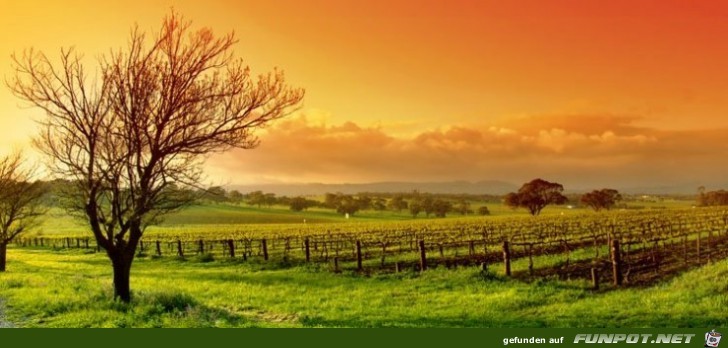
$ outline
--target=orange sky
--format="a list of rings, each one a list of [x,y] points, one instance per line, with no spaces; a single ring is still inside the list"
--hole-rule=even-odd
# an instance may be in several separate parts
[[[262,133],[262,145],[254,151],[236,151],[210,159],[211,178],[227,183],[288,181],[361,182],[387,180],[462,180],[501,179],[519,182],[540,176],[578,186],[598,185],[625,186],[678,183],[722,184],[725,178],[728,130],[728,6],[725,2],[655,1],[326,1],[138,0],[118,1],[1,1],[0,74],[10,75],[10,54],[32,46],[53,54],[62,46],[75,46],[90,58],[122,45],[133,22],[153,31],[172,6],[200,26],[209,26],[220,33],[235,30],[240,40],[235,52],[261,73],[277,66],[284,69],[291,83],[308,90],[302,112]],[[0,147],[24,147],[35,129],[31,119],[38,111],[18,108],[19,103],[5,88],[0,89]]]

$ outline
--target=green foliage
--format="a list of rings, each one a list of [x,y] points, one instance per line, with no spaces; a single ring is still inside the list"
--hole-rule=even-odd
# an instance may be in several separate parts
[[[491,214],[489,208],[485,205],[478,208],[478,214],[482,216],[490,215]]]
[[[622,197],[617,190],[613,189],[603,189],[599,190],[595,190],[589,193],[583,195],[580,200],[582,203],[590,207],[596,211],[605,210],[609,210],[615,206],[618,201],[622,200]]]
[[[558,205],[563,204],[567,201],[567,197],[562,194],[564,188],[561,184],[549,182],[542,179],[535,179],[521,186],[518,192],[511,192],[504,197],[504,203],[508,206],[515,208],[522,207],[527,208],[532,215],[539,215],[545,206],[552,204]]]

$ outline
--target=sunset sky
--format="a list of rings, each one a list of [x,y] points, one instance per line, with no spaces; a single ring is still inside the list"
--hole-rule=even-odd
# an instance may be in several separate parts
[[[307,89],[303,109],[259,133],[263,144],[255,150],[233,151],[210,158],[206,168],[212,181],[233,184],[284,182],[341,182],[479,180],[497,179],[518,183],[537,177],[558,181],[569,187],[623,187],[682,184],[705,185],[713,189],[728,182],[728,3],[716,1],[464,1],[348,1],[320,0],[298,1],[152,0],[100,1],[96,0],[24,1],[0,0],[0,73],[7,79],[11,74],[10,54],[34,47],[56,57],[60,47],[75,46],[92,63],[97,56],[124,45],[133,24],[153,32],[173,7],[198,27],[207,26],[222,34],[234,30],[240,41],[235,50],[256,74],[282,67],[291,84]],[[28,147],[39,111],[27,108],[4,87],[0,89],[0,150]]]

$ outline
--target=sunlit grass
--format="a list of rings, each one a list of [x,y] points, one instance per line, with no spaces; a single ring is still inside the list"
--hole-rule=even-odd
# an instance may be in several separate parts
[[[627,289],[593,293],[585,280],[564,281],[544,280],[528,283],[494,274],[483,274],[475,267],[452,269],[436,268],[423,273],[408,272],[376,275],[369,277],[348,272],[333,274],[324,266],[283,267],[275,263],[215,261],[140,258],[135,262],[132,272],[133,304],[127,305],[112,301],[111,269],[104,255],[14,248],[9,251],[8,273],[0,274],[0,297],[5,299],[8,319],[21,327],[304,327],[308,326],[343,327],[563,327],[586,326],[666,327],[689,326],[718,327],[728,325],[728,319],[717,309],[728,306],[728,262],[724,261],[686,273],[668,282],[646,289]]]

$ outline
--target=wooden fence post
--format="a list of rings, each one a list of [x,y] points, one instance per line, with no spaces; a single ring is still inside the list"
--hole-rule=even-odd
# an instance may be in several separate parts
[[[621,260],[621,252],[619,240],[613,238],[611,248],[612,260],[613,276],[614,286],[621,286],[623,280]]]
[[[310,262],[310,243],[309,238],[306,238],[304,242],[305,248],[305,256],[306,262]]]
[[[504,267],[505,275],[507,276],[511,276],[511,255],[510,251],[509,242],[504,240],[503,245],[503,251]]]
[[[227,240],[227,245],[229,250],[229,254],[230,258],[235,258],[235,244],[232,238]]]
[[[684,263],[687,267],[689,259],[688,258],[688,247],[687,234],[684,234],[683,237],[683,251]]]
[[[158,256],[162,256],[161,245],[160,241],[158,240],[155,241],[156,247],[156,251]]]
[[[267,241],[264,237],[261,241],[261,245],[263,253],[264,259],[265,260],[267,261],[268,260],[268,256]]]
[[[427,268],[426,252],[424,239],[419,241],[420,257],[420,270],[424,272]]]
[[[696,246],[697,258],[696,258],[699,265],[701,262],[701,234],[702,234],[699,230],[698,235],[696,241]]]
[[[592,288],[594,290],[598,290],[599,288],[599,273],[597,268],[591,268]]]
[[[356,242],[356,249],[357,265],[357,269],[358,271],[362,271],[363,267],[362,266],[362,260],[361,243],[358,239]]]
[[[533,248],[533,243],[529,243],[528,251],[529,261],[529,275],[532,276],[533,276],[534,271],[533,254],[532,250]]]
[[[178,240],[177,242],[178,256],[183,258],[184,257],[184,253],[181,240]]]

